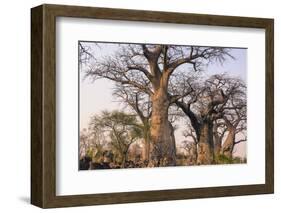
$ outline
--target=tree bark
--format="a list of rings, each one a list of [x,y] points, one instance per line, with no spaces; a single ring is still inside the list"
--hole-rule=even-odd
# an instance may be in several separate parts
[[[121,155],[122,156],[122,160],[121,163],[122,161],[121,166],[123,168],[125,168],[126,158],[126,153],[123,152]]]
[[[145,151],[144,155],[144,159],[145,161],[149,161],[150,157],[150,142],[146,141],[145,140],[145,144],[144,153]]]
[[[235,128],[233,127],[228,127],[228,131],[229,131],[226,139],[224,143],[223,144],[221,151],[221,154],[224,155],[229,158],[232,158],[232,154],[235,141]]]
[[[143,154],[144,159],[142,160],[149,161],[150,155],[150,142],[151,144],[150,139],[150,127],[144,126],[144,150],[143,148],[144,152],[144,156]]]
[[[214,137],[214,153],[215,157],[218,157],[220,153],[221,149],[221,146],[220,139],[218,139],[215,135]]]
[[[214,151],[214,156],[215,158],[219,156],[221,151],[222,143],[222,137],[224,136],[220,136],[218,132],[217,132],[218,127],[215,123],[214,125],[213,128],[213,132],[214,136],[213,134]]]
[[[152,97],[152,109],[151,124],[150,133],[151,139],[150,160],[149,164],[151,167],[162,166],[172,166],[176,165],[176,156],[175,143],[174,132],[173,128],[168,119],[168,109],[170,104],[167,93],[164,89],[160,87],[159,89],[155,91]]]
[[[187,161],[187,165],[196,165],[197,163],[197,144],[195,143],[193,143],[188,151]]]
[[[198,144],[197,152],[197,164],[200,165],[212,164],[214,159],[214,153],[213,134],[213,126],[212,121],[204,120],[200,129],[200,136]]]

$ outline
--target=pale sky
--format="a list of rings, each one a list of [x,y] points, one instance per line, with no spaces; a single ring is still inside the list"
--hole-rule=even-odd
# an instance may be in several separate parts
[[[114,84],[111,80],[103,79],[98,80],[93,83],[88,79],[84,79],[84,75],[83,72],[80,72],[80,130],[87,127],[91,116],[99,113],[104,110],[122,110],[123,108],[120,103],[115,101],[115,99],[112,95],[112,88],[114,88]],[[247,80],[247,49],[239,49],[233,48],[230,53],[236,60],[230,59],[226,60],[223,65],[216,63],[215,65],[214,63],[209,65],[206,72],[203,73],[203,75],[210,75],[222,73],[227,73],[231,76],[239,77],[246,82]],[[98,47],[87,41],[87,45],[91,44],[95,54],[94,56],[98,58],[102,56],[108,55],[113,53],[117,48],[117,44],[104,43],[100,43]],[[183,121],[177,123],[178,129],[175,130],[175,136],[177,144],[186,139],[182,136],[182,132],[184,129],[184,125]],[[233,154],[242,157],[246,156],[246,143],[243,143],[236,145],[236,152]]]

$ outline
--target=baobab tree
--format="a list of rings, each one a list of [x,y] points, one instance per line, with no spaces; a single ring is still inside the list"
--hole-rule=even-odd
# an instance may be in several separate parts
[[[225,97],[221,90],[216,90],[212,91],[204,85],[204,87],[200,90],[198,92],[193,99],[191,99],[187,102],[182,101],[178,100],[176,103],[190,119],[193,128],[194,128],[198,142],[197,147],[197,164],[209,164],[213,163],[214,157],[213,129],[213,122],[217,119],[222,118],[222,113],[215,110],[215,107],[226,102]],[[194,104],[193,109],[191,108]]]
[[[216,121],[215,122],[213,128],[214,128],[213,132],[214,136],[214,154],[217,158],[221,155],[225,155],[228,159],[232,159],[235,146],[236,145],[247,141],[247,136],[246,132],[247,128],[246,121],[246,105],[235,105],[237,106],[232,108],[234,109],[227,111],[229,112],[224,112],[224,114],[223,118]],[[241,98],[243,99],[243,95]]]
[[[244,89],[244,85],[241,86],[243,86],[240,91],[235,91],[238,92],[232,95],[228,106],[224,107],[225,109],[223,119],[225,123],[226,127],[227,135],[225,140],[222,146],[220,153],[225,156],[229,158],[232,158],[233,151],[235,145],[246,141],[247,139],[246,133],[245,133],[247,128],[246,125],[247,116],[246,103],[246,95]]]
[[[182,147],[187,153],[187,164],[190,165],[196,165],[197,161],[197,150],[198,142],[196,134],[190,122],[187,122],[187,127],[184,132],[183,130],[183,136],[187,139],[183,141],[182,142]]]
[[[150,162],[156,166],[170,166],[176,164],[176,154],[173,128],[168,117],[168,110],[171,104],[175,103],[181,96],[177,94],[169,95],[168,87],[171,75],[178,69],[193,69],[193,71],[199,71],[207,64],[213,61],[219,61],[223,62],[229,54],[229,49],[225,48],[215,47],[178,46],[172,45],[120,44],[114,54],[103,58],[93,59],[87,66],[85,70],[86,76],[96,80],[102,78],[108,79],[122,85],[129,85],[138,89],[148,94],[151,100],[152,107],[150,135],[151,139],[150,156]],[[87,45],[85,42],[83,46]]]
[[[141,128],[143,132],[143,137],[145,156],[144,160],[149,160],[150,150],[151,137],[150,136],[150,126],[152,111],[152,104],[149,96],[145,93],[136,88],[133,87],[129,85],[120,85],[120,84],[115,86],[113,94],[122,105],[124,105],[124,108],[128,109],[128,108],[138,117],[141,122],[142,123]],[[169,114],[168,112],[170,129],[174,132],[174,128],[171,123],[175,122],[175,121],[178,116],[176,111],[172,107],[168,110],[170,111]],[[171,133],[172,136],[173,144],[175,144],[175,139]],[[154,166],[152,165],[150,164],[150,166]]]
[[[220,154],[225,156],[231,159],[234,147],[237,144],[246,141],[246,133],[245,135],[246,127],[246,117],[247,119],[246,110],[247,106],[246,101],[246,86],[244,82],[240,79],[231,77],[224,75],[214,75],[212,81],[209,81],[213,86],[214,89],[221,89],[224,94],[226,100],[224,104],[220,105],[215,108],[216,111],[221,113],[222,116],[218,119],[214,121],[213,125],[214,143],[214,153],[216,157]],[[235,139],[240,138],[237,140]]]
[[[223,140],[225,136],[227,131],[227,127],[223,119],[217,119],[219,120],[215,120],[213,126],[213,134],[214,150],[214,154],[215,158],[218,158],[221,153],[222,143],[223,145]]]
[[[218,148],[221,147],[221,142],[216,140],[222,140],[222,135],[226,132],[219,132],[220,125],[217,121],[225,118],[226,111],[233,110],[237,110],[242,106],[241,101],[242,92],[245,88],[244,83],[239,79],[235,78],[231,78],[225,75],[213,75],[202,84],[200,88],[198,88],[191,93],[192,97],[184,98],[182,100],[178,100],[176,103],[183,111],[187,115],[194,130],[198,141],[197,150],[197,164],[210,164],[214,162],[215,153],[218,154]],[[238,100],[234,103],[234,97]],[[221,138],[216,137],[219,133]],[[214,144],[214,138],[216,139]]]

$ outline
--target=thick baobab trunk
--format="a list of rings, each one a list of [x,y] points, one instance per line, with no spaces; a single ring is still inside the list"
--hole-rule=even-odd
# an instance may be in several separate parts
[[[214,143],[214,153],[215,157],[218,157],[220,155],[221,147],[221,143],[217,140],[215,138]]]
[[[223,155],[224,155],[229,158],[232,158],[232,154],[235,141],[235,128],[231,127],[228,127],[228,131],[229,131],[226,139],[222,146],[221,153]]]
[[[151,138],[150,151],[150,160],[149,164],[151,167],[160,166],[172,166],[176,165],[176,158],[175,141],[173,128],[168,119],[168,114],[169,102],[166,90],[160,88],[153,94],[152,98],[152,112],[151,121],[150,134]]]
[[[200,136],[198,144],[197,153],[197,164],[202,165],[208,164],[212,164],[214,159],[214,153],[213,134],[213,125],[211,121],[204,121],[200,129]]]
[[[219,135],[217,134],[219,133],[214,132],[213,140],[214,146],[214,156],[217,157],[220,155],[221,149],[221,139]],[[214,128],[214,131],[216,131],[216,128]]]

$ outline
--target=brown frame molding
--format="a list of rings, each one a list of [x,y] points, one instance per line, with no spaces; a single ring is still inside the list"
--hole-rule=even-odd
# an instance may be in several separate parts
[[[31,204],[44,208],[90,205],[124,203],[172,200],[198,198],[260,194],[274,193],[274,19],[208,15],[133,10],[56,5],[42,5],[31,9]],[[258,28],[265,29],[266,35],[266,129],[266,169],[266,183],[257,185],[229,186],[188,189],[179,189],[152,191],[130,192],[98,194],[82,195],[56,196],[56,91],[56,59],[55,55],[56,45],[55,36],[56,16],[69,17],[120,20],[171,23],[237,27]]]

